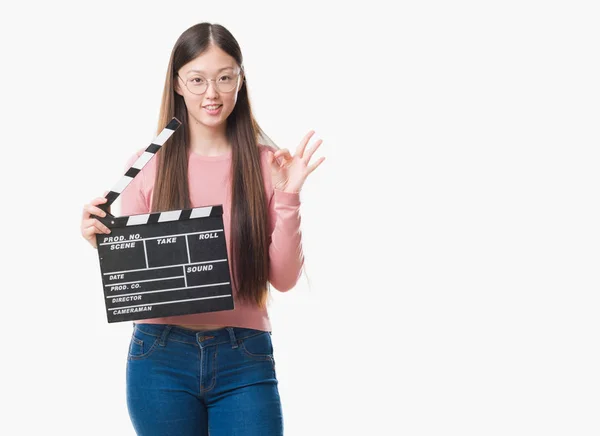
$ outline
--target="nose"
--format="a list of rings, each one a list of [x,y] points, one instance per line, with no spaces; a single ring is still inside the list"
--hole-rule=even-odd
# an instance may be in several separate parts
[[[208,84],[207,89],[205,94],[207,97],[216,96],[218,95],[218,92],[216,86],[216,82],[212,81],[208,81]]]

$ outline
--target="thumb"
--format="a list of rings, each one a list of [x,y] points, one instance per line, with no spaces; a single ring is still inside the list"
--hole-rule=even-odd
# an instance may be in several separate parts
[[[274,157],[274,153],[272,152],[268,152],[267,161],[269,165],[271,168],[272,172],[278,172],[280,168],[280,164],[279,163]]]

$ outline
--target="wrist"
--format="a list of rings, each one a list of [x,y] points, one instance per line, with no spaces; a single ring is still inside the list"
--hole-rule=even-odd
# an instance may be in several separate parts
[[[275,188],[276,191],[285,192],[285,193],[294,194],[299,194],[300,192],[300,190],[297,190],[289,188],[279,189],[280,188]]]
[[[300,192],[291,192],[284,190],[274,189],[274,199],[276,204],[283,204],[292,205],[296,206],[300,204]]]

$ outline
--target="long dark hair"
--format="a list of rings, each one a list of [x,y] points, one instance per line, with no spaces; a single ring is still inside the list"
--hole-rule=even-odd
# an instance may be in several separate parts
[[[238,95],[236,105],[226,121],[226,137],[232,148],[231,179],[231,220],[230,231],[232,278],[238,291],[238,297],[246,302],[263,306],[267,303],[268,254],[267,206],[260,163],[259,138],[268,138],[259,126],[253,115],[248,94],[241,50],[234,36],[223,25],[208,23],[198,23],[181,34],[174,46],[170,58],[163,93],[156,134],[160,132],[175,115],[182,122],[184,127],[177,130],[157,154],[157,168],[152,205],[152,212],[191,208],[188,182],[188,155],[189,139],[187,110],[183,98],[173,90],[178,69],[206,51],[212,43],[234,58],[241,70],[244,81]]]

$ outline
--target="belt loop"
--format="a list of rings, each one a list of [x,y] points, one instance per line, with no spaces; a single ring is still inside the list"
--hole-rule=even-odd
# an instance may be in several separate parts
[[[172,326],[170,325],[166,325],[164,329],[160,338],[159,344],[162,346],[165,346],[166,344],[167,338],[172,328]]]
[[[232,346],[234,349],[238,347],[237,341],[234,332],[233,327],[226,327],[227,331],[228,330]]]

